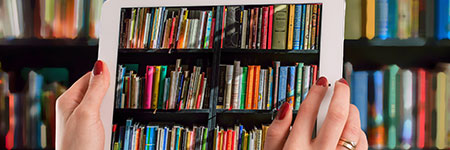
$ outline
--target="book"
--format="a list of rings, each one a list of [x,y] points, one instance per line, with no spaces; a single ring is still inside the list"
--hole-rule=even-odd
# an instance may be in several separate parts
[[[300,48],[300,34],[301,23],[302,9],[302,5],[295,5],[294,25],[293,36],[293,49],[295,50],[299,50]]]
[[[414,81],[413,77],[414,78],[413,74],[410,70],[406,69],[402,69],[399,73],[400,78],[399,82],[400,82],[399,88],[400,106],[401,110],[400,114],[401,114],[400,120],[401,132],[402,134],[400,143],[402,148],[410,148],[413,146],[412,139],[413,141],[413,136],[415,132],[413,129],[414,127],[412,123],[415,122],[414,117],[413,110],[415,106],[414,97]]]
[[[287,49],[289,50],[293,49],[294,32],[294,28],[295,14],[295,5],[291,4],[292,5],[289,5],[288,26],[288,30],[287,30],[288,35],[287,40]]]
[[[274,80],[273,99],[274,103],[273,101],[273,106],[276,108],[278,108],[278,105],[282,105],[278,103],[278,95],[279,81],[279,77],[280,61],[275,61],[273,62],[274,74]]]
[[[256,39],[256,47],[257,49],[261,49],[261,43],[262,35],[261,37],[262,29],[262,23],[263,13],[263,9],[261,8],[257,8],[257,27],[256,32],[257,30]]]
[[[449,91],[445,88],[447,88],[447,77],[446,73],[442,72],[438,72],[436,76],[436,97],[435,95],[436,101],[435,100],[436,104],[435,103],[436,109],[435,111],[436,115],[436,133],[435,146],[439,149],[443,149],[448,148],[447,141],[448,143],[447,136],[447,132],[446,128],[448,128],[446,124],[446,111],[447,107],[446,102],[448,99],[446,101],[446,91]]]
[[[255,66],[248,66],[247,84],[246,93],[245,109],[252,109],[253,107],[253,99],[254,85],[253,87],[254,82]]]
[[[279,85],[278,98],[277,103],[281,105],[282,104],[285,102],[286,102],[287,81],[288,77],[288,67],[284,66],[282,66],[280,67],[279,78]]]
[[[294,107],[295,99],[295,85],[296,71],[296,67],[294,66],[289,66],[288,69],[288,75],[287,79],[288,79],[286,90],[287,97],[286,99],[289,104],[293,107]]]
[[[274,10],[274,6],[268,6],[269,10],[269,15],[268,13],[269,18],[268,25],[268,34],[267,39],[268,37],[267,44],[267,49],[272,49],[272,43],[273,27],[273,20]]]
[[[363,36],[370,40],[374,38],[375,36],[375,9],[376,1],[374,0],[364,0],[366,1],[362,1],[362,17],[364,28],[363,26],[362,36]],[[356,7],[358,7],[357,5]]]
[[[368,127],[369,125],[368,132],[368,142],[370,147],[376,148],[380,148],[384,147],[385,139],[385,133],[383,113],[383,72],[381,71],[373,71],[375,72],[369,74],[368,89],[369,107],[368,111],[369,115]]]
[[[366,132],[367,132],[367,125],[368,99],[368,72],[364,71],[356,71],[352,73],[352,84],[350,85],[351,89],[351,103],[353,104],[358,108],[360,117],[361,129]]]
[[[345,26],[345,31],[344,38],[347,39],[360,39],[362,35],[362,26],[363,28],[362,21],[362,10],[364,10],[360,7],[364,6],[362,4],[364,0],[350,0],[346,1],[346,8],[350,8],[348,9],[346,9],[345,16],[345,21],[346,19]]]
[[[237,106],[240,104],[238,97],[239,98],[239,79],[242,75],[240,68],[240,61],[234,61],[234,67],[233,65],[234,70],[233,71],[232,84],[231,97],[232,109],[236,109],[240,107]]]
[[[224,47],[227,48],[238,48],[240,43],[239,44],[240,31],[239,33],[240,25],[240,17],[241,11],[242,11],[240,6],[227,6],[226,17],[226,23],[225,34]]]
[[[273,101],[273,79],[274,75],[273,77],[274,72],[272,68],[273,67],[268,67],[268,75],[267,90],[268,90],[267,93],[267,102],[266,109],[269,110],[274,106],[273,103],[274,99]]]
[[[417,109],[416,120],[416,147],[420,148],[424,148],[425,146],[425,123],[427,119],[425,114],[427,93],[426,95],[427,89],[427,85],[428,85],[426,77],[427,72],[423,68],[419,68],[418,70],[417,68],[417,88],[417,106],[416,111]]]
[[[243,27],[241,33],[241,47],[239,48],[244,49],[248,48],[246,47],[247,39],[247,31],[248,33],[247,27],[249,23],[248,22],[248,12],[250,11],[246,10],[243,10],[242,17],[242,25]]]
[[[378,38],[382,39],[386,39],[389,37],[388,32],[388,9],[389,3],[388,5],[388,0],[381,0],[377,2],[375,6],[375,17],[376,15],[375,22],[376,28],[375,32],[376,32],[375,36]]]
[[[152,94],[153,82],[154,66],[147,66],[146,71],[145,82],[145,100],[146,98],[144,105],[144,109],[149,109],[151,108],[152,100]]]
[[[398,8],[398,1],[394,1],[390,0],[388,2],[388,37],[391,38],[396,37],[396,36],[398,32],[398,21],[399,17]]]
[[[260,69],[259,81],[259,85],[256,86],[260,86],[258,88],[258,92],[257,96],[258,100],[257,105],[257,109],[261,109],[266,108],[263,106],[265,106],[264,102],[265,102],[264,96],[265,82],[265,77],[267,70],[265,69]]]
[[[305,65],[303,68],[303,82],[304,84],[302,86],[302,99],[303,101],[306,97],[308,93],[310,85],[308,81],[310,80],[310,74],[311,66],[309,65]]]
[[[156,101],[157,106],[155,107],[153,107],[153,106],[155,103],[152,104],[152,109],[162,109],[164,105],[164,103],[166,99],[164,99],[165,94],[164,93],[166,92],[165,89],[166,86],[165,86],[167,70],[167,66],[161,66],[160,73],[159,90],[155,90],[159,93],[157,94],[154,93],[154,95],[158,95],[158,101]]]
[[[224,108],[227,109],[231,109],[231,108],[232,100],[231,102],[232,97],[233,75],[233,70],[234,66],[232,65],[227,65],[226,69],[225,86],[225,95]]]
[[[449,1],[445,0],[436,0],[435,3],[436,3],[435,6],[436,11],[435,12],[435,34],[437,35],[435,35],[438,40],[445,39],[449,39],[449,32],[448,25],[449,19],[448,15],[444,15],[447,14],[449,11]]]
[[[384,91],[385,95],[384,96],[384,104],[386,107],[384,114],[386,116],[386,126],[387,134],[386,145],[387,147],[392,149],[396,147],[397,145],[397,131],[398,111],[399,107],[397,102],[396,95],[397,78],[396,76],[399,70],[399,67],[395,65],[391,65],[385,72],[384,85],[385,86]]]
[[[288,15],[288,5],[275,5],[274,8],[274,16],[272,38],[272,49],[286,49],[287,25],[288,25],[287,21]]]
[[[268,29],[269,17],[268,19],[269,11],[269,7],[263,7],[262,10],[262,17],[261,34],[261,48],[259,49],[267,49],[267,39]]]
[[[311,5],[306,5],[305,18],[305,26],[303,40],[304,38],[303,45],[303,49],[308,49],[309,45],[310,33],[310,25],[311,11],[312,13],[311,9]]]
[[[253,93],[252,97],[253,95],[252,101],[253,99],[252,105],[252,109],[258,109],[259,93],[260,77],[260,73],[261,67],[257,65],[258,66],[254,66],[254,73],[253,86],[252,84],[253,88]]]
[[[296,79],[295,84],[295,97],[294,110],[298,110],[303,99],[302,98],[302,81],[303,69],[304,63],[296,63],[296,71],[297,71],[295,79]]]

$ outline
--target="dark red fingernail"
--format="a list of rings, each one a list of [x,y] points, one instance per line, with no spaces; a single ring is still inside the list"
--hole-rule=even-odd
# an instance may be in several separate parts
[[[93,73],[94,75],[98,75],[102,73],[103,69],[103,62],[99,60],[97,61],[96,62],[93,69]]]
[[[343,78],[342,78],[338,81],[345,84],[348,86],[348,82]]]
[[[285,102],[281,107],[278,112],[277,115],[277,119],[279,120],[283,120],[289,110],[289,108],[290,104],[287,102]]]
[[[328,86],[328,82],[326,77],[321,77],[317,80],[316,84],[320,86],[327,87]]]

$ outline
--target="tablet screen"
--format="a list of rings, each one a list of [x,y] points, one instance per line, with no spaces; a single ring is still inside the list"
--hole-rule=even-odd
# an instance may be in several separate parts
[[[271,123],[280,105],[287,101],[293,106],[295,114],[309,90],[318,78],[321,31],[322,4],[318,3],[304,4],[256,5],[186,7],[148,7],[122,8],[121,12],[115,93],[111,146],[115,149],[191,149],[218,148],[222,146],[235,146],[239,150],[244,147],[257,149],[263,147],[267,125]]]

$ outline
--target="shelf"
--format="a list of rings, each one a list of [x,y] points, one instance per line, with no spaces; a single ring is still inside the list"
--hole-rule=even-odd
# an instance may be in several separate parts
[[[126,54],[137,54],[154,53],[160,53],[164,54],[165,53],[169,54],[174,53],[211,53],[215,52],[211,49],[171,49],[173,50],[165,49],[119,49],[119,53]]]
[[[144,109],[114,109],[114,115],[113,115],[115,123],[119,123],[120,124],[124,123],[126,119],[128,119],[132,117],[134,121],[141,122],[166,122],[191,126],[192,124],[205,125],[208,123],[208,119],[209,111],[208,109],[184,110],[164,110]]]
[[[221,53],[259,53],[266,54],[264,53],[274,54],[272,53],[279,54],[318,54],[319,52],[319,50],[279,50],[271,49],[273,50],[261,49],[221,49]]]
[[[98,44],[98,39],[41,39],[32,38],[28,39],[0,39],[0,46],[59,46],[97,46]]]
[[[405,40],[397,39],[384,39],[386,40],[379,39],[367,40],[369,39],[348,40],[344,40],[344,46],[345,48],[354,47],[437,47],[435,48],[444,47],[450,47],[450,40],[438,40],[434,39],[418,38],[413,38],[409,39],[403,39]]]

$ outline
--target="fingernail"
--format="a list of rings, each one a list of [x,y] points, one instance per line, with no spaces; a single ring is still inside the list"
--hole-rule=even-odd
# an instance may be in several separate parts
[[[102,73],[103,69],[103,62],[99,60],[97,61],[96,62],[93,69],[93,73],[94,75],[98,75]]]
[[[338,81],[345,84],[348,86],[348,82],[343,78],[342,78]]]
[[[282,120],[284,119],[286,115],[289,110],[289,108],[290,104],[287,102],[285,102],[281,107],[278,112],[277,114],[277,118],[278,120]]]
[[[320,77],[317,82],[316,84],[320,86],[326,87],[328,84],[327,78],[325,77]]]

